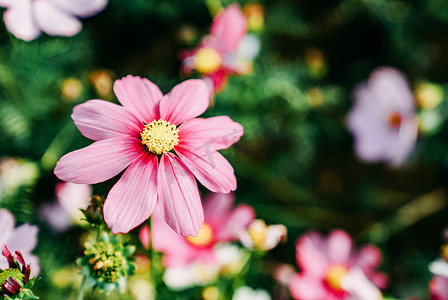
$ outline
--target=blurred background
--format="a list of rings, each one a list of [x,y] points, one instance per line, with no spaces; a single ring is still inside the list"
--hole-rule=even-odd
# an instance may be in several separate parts
[[[312,229],[324,232],[337,228],[347,231],[358,245],[372,243],[382,249],[384,260],[380,269],[390,275],[391,284],[385,294],[403,299],[412,296],[428,298],[428,283],[432,276],[427,267],[439,254],[444,228],[447,224],[448,117],[448,2],[443,0],[352,0],[338,1],[260,0],[253,32],[261,42],[260,52],[253,62],[253,70],[246,75],[230,77],[224,90],[216,95],[205,117],[227,115],[244,126],[245,133],[240,142],[222,153],[234,167],[238,182],[235,194],[236,203],[246,203],[255,208],[256,216],[271,224],[284,224],[288,229],[288,240],[252,266],[246,281],[252,287],[262,287],[274,295],[280,288],[270,274],[270,265],[282,262],[296,267],[295,242],[303,234]],[[59,214],[47,209],[56,201],[55,189],[59,181],[52,172],[60,156],[92,143],[79,133],[70,117],[73,107],[89,99],[101,99],[117,102],[112,90],[113,81],[129,74],[145,77],[157,84],[165,94],[186,77],[180,75],[180,51],[194,48],[209,31],[212,20],[206,1],[110,0],[105,10],[92,18],[83,19],[83,31],[72,37],[51,37],[44,35],[28,43],[10,35],[2,22],[0,33],[0,206],[12,212],[18,225],[25,222],[39,225],[38,244],[34,252],[40,259],[41,270],[35,291],[42,299],[74,299],[81,281],[75,261],[82,254],[88,228],[87,223],[52,226],[49,216]],[[353,104],[353,91],[358,84],[367,80],[371,72],[379,66],[391,66],[405,73],[416,100],[419,128],[416,146],[402,166],[393,168],[385,163],[367,164],[356,158],[353,148],[354,140],[346,125],[347,114]],[[160,293],[160,299],[195,299],[195,290],[177,294],[167,289]],[[94,194],[105,196],[117,179],[92,186]],[[141,255],[148,255],[138,240],[138,228],[128,235]],[[243,8],[254,1],[222,1],[223,6],[236,2]],[[132,299],[132,293],[128,291],[116,299]],[[96,296],[87,293],[86,299],[106,299],[104,295]]]

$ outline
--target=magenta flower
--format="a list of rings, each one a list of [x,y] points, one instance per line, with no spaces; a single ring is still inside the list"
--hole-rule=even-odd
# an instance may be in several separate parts
[[[415,146],[417,134],[417,123],[415,111],[415,105],[413,95],[403,74],[393,68],[387,67],[376,69],[372,74],[368,82],[359,86],[354,92],[355,104],[348,116],[347,123],[348,127],[353,134],[355,139],[355,150],[358,157],[365,162],[375,162],[384,161],[394,166],[398,166],[402,164]]]
[[[202,74],[202,78],[215,93],[221,90],[225,87],[227,80],[228,74],[237,74],[245,71],[236,58],[236,53],[241,42],[247,32],[247,22],[245,17],[238,5],[232,4],[218,14],[214,19],[211,28],[211,32],[209,36],[205,37],[199,47],[191,51],[185,51],[180,54],[183,61],[182,72],[188,74],[195,70]]]
[[[107,4],[108,0],[0,0],[0,7],[5,7],[4,20],[7,28],[12,34],[18,38],[26,41],[30,41],[36,38],[43,32],[49,35],[56,36],[73,36],[82,30],[82,24],[78,19],[78,17],[82,18],[92,16],[103,10]]]
[[[433,279],[431,280],[429,288],[430,290],[430,299],[433,300],[448,300],[448,277],[435,275]]]
[[[0,296],[18,296],[13,299],[39,299],[35,297],[29,289],[33,286],[35,277],[30,280],[31,274],[31,266],[28,264],[26,264],[23,256],[20,251],[16,250],[14,255],[11,254],[6,245],[3,245],[2,250],[2,254],[6,259],[7,264],[8,268],[0,268]],[[26,294],[27,298],[24,297]],[[12,298],[6,297],[8,299]]]
[[[38,275],[40,269],[39,265],[38,258],[30,253],[35,247],[37,243],[37,236],[38,230],[37,226],[30,225],[26,223],[16,228],[14,227],[15,223],[13,215],[5,209],[0,209],[0,245],[7,245],[9,248],[18,250],[20,252],[25,256],[32,267],[32,271],[31,275],[34,276]],[[8,269],[8,261],[0,260],[0,269]]]
[[[246,229],[254,218],[254,212],[252,208],[246,205],[239,205],[233,208],[234,196],[229,194],[212,194],[205,199],[204,204],[204,209],[205,221],[200,230],[198,236],[194,237],[190,236],[186,237],[179,236],[166,225],[156,213],[152,220],[152,236],[154,248],[158,251],[164,253],[164,263],[166,267],[172,268],[183,267],[193,263],[212,263],[216,262],[216,254],[214,250],[214,246],[219,243],[232,241],[238,239],[238,233]]]
[[[195,177],[207,188],[214,192],[228,193],[236,189],[236,180],[232,166],[217,150],[227,148],[239,140],[243,133],[243,127],[226,116],[213,117],[207,119],[195,118],[207,109],[209,102],[209,92],[203,80],[188,80],[174,87],[165,97],[155,84],[139,77],[128,76],[114,83],[114,91],[122,106],[99,100],[90,100],[75,107],[72,116],[75,124],[84,136],[96,141],[90,146],[70,153],[61,158],[53,172],[62,180],[76,183],[93,184],[108,180],[126,169],[120,179],[109,192],[104,207],[104,218],[113,233],[125,233],[148,219],[157,203],[164,219],[176,232],[184,236],[197,235],[204,219],[202,206]]]
[[[290,282],[290,290],[294,299],[308,300],[325,299],[329,300],[346,299],[357,299],[361,300],[374,299],[381,299],[381,294],[377,287],[384,288],[387,286],[387,278],[383,273],[378,273],[375,269],[379,264],[381,260],[381,254],[378,248],[369,245],[364,247],[358,252],[353,249],[352,245],[352,241],[349,235],[343,231],[335,230],[326,238],[322,237],[318,232],[310,232],[299,239],[297,243],[297,259],[301,272],[293,276]]]

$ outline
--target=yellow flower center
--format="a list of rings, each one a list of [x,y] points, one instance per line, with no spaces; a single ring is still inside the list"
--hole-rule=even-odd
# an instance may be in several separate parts
[[[179,131],[176,126],[167,121],[161,120],[151,122],[146,125],[141,133],[142,144],[147,146],[148,150],[159,155],[170,151],[179,143],[179,139],[178,135]]]
[[[346,267],[342,265],[332,265],[327,271],[325,278],[326,282],[330,287],[331,288],[336,291],[343,291],[342,287],[341,286],[341,281],[348,271]]]
[[[393,128],[397,128],[401,125],[402,119],[402,117],[400,113],[396,112],[391,112],[393,113],[390,113],[388,121],[390,126]]]
[[[217,51],[212,48],[205,47],[199,49],[196,53],[194,57],[194,64],[197,71],[204,74],[209,74],[215,72],[221,66],[222,60],[220,55]]]
[[[267,231],[268,227],[263,220],[254,220],[251,224],[248,229],[249,236],[251,237],[253,244],[253,248],[258,249],[264,249],[265,247],[265,243]]]
[[[444,245],[442,247],[442,256],[448,263],[448,243]]]
[[[200,229],[199,233],[196,237],[190,236],[186,238],[188,242],[196,246],[198,246],[202,247],[210,245],[213,239],[213,230],[211,226],[206,223],[204,223]]]

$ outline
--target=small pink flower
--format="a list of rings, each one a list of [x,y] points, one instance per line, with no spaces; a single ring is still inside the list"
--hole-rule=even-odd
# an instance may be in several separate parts
[[[78,19],[78,17],[82,18],[92,16],[103,10],[107,4],[108,0],[0,0],[0,7],[5,7],[4,19],[7,29],[18,38],[26,41],[30,41],[36,38],[43,32],[53,36],[73,36],[82,30],[82,24]]]
[[[55,186],[56,201],[50,203],[46,203],[42,205],[39,211],[42,219],[46,222],[56,231],[65,231],[75,222],[80,220],[83,216],[80,209],[86,209],[91,200],[92,188],[90,185],[84,184],[76,184],[68,182],[60,182]]]
[[[157,214],[153,215],[152,224],[152,236],[155,250],[164,253],[164,262],[165,266],[171,268],[182,267],[194,263],[214,263],[216,260],[214,246],[219,243],[232,241],[238,239],[238,232],[245,230],[254,218],[254,212],[252,208],[246,205],[239,205],[233,208],[234,196],[229,194],[211,194],[204,202],[204,212],[205,220],[198,235],[193,238],[192,236],[184,237],[179,236],[166,225]]]
[[[38,230],[37,226],[33,226],[26,223],[16,228],[14,227],[15,223],[13,215],[5,209],[0,209],[0,245],[7,245],[10,249],[14,249],[22,253],[24,257],[26,257],[31,266],[31,276],[35,276],[38,275],[40,269],[39,265],[38,258],[30,253],[35,247],[37,243],[37,236]],[[0,260],[0,269],[8,269],[8,261]]]
[[[381,260],[381,254],[378,248],[369,245],[364,247],[357,253],[352,247],[352,241],[349,235],[343,231],[337,230],[330,233],[327,239],[316,232],[310,232],[298,240],[297,245],[297,258],[298,264],[301,270],[301,274],[295,274],[290,282],[290,290],[294,299],[309,300],[328,299],[326,300],[349,299],[357,299],[361,300],[374,299],[381,299],[381,294],[377,287],[384,288],[387,286],[387,278],[384,274],[378,273],[375,269],[379,264]]]
[[[68,154],[61,158],[53,172],[61,179],[76,183],[93,184],[108,180],[126,169],[120,179],[109,192],[104,207],[104,218],[113,233],[125,233],[149,218],[156,204],[160,207],[163,218],[176,232],[185,235],[197,235],[204,219],[202,206],[195,177],[207,188],[214,192],[228,193],[236,189],[236,180],[232,166],[217,150],[225,149],[239,140],[243,133],[243,127],[226,116],[222,116],[205,119],[196,117],[204,112],[209,104],[209,92],[203,80],[188,80],[174,87],[165,97],[155,84],[146,79],[130,75],[114,83],[114,91],[122,106],[100,100],[90,100],[75,107],[72,116],[76,125],[83,135],[95,141],[92,145]]]
[[[182,72],[188,74],[195,70],[202,74],[204,80],[210,86],[211,91],[218,92],[224,88],[229,74],[236,74],[241,72],[241,68],[235,55],[242,40],[247,32],[247,22],[245,17],[238,5],[232,4],[218,14],[214,19],[211,28],[211,32],[209,36],[205,37],[199,47],[191,51],[185,51],[180,54],[183,61]]]
[[[414,99],[412,92],[403,74],[395,69],[388,67],[384,67],[376,70],[372,73],[368,82],[359,86],[354,93],[354,97],[356,102],[349,114],[347,121],[348,127],[353,134],[355,139],[355,148],[357,156],[362,160],[366,162],[375,162],[384,161],[389,163],[394,166],[398,166],[402,164],[415,146],[417,134],[417,124]]]
[[[429,287],[430,291],[430,299],[433,300],[448,300],[448,277],[441,276],[435,275],[431,282],[430,283]]]

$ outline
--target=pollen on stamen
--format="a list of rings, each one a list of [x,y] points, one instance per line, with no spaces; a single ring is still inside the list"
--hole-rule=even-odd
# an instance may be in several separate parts
[[[179,131],[175,125],[167,121],[163,120],[156,120],[146,124],[144,128],[140,134],[141,136],[142,144],[147,146],[148,150],[159,155],[171,151],[179,142],[179,137],[178,135]]]

